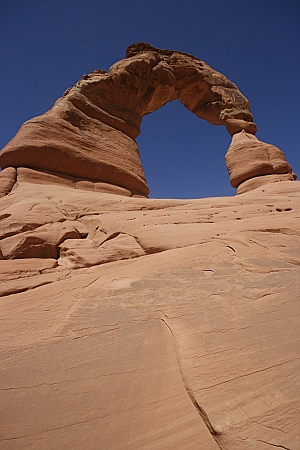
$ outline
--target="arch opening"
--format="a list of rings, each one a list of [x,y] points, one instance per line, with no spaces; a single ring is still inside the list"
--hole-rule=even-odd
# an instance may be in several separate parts
[[[139,147],[141,161],[150,191],[150,198],[176,198],[180,199],[189,198],[209,197],[235,194],[235,190],[230,186],[224,159],[225,152],[230,143],[230,137],[223,127],[216,127],[203,120],[200,120],[177,100],[175,100],[166,104],[154,112],[143,117],[141,125],[141,135],[136,139]]]

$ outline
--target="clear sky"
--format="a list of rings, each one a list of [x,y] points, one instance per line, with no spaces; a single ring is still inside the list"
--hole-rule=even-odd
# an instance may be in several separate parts
[[[156,47],[183,51],[200,58],[234,82],[249,100],[258,130],[257,137],[261,140],[275,145],[285,152],[288,161],[300,178],[299,142],[300,104],[299,88],[300,72],[300,4],[299,0],[130,0],[0,0],[0,54],[1,60],[0,149],[16,134],[23,122],[48,110],[67,88],[73,85],[85,74],[97,69],[107,70],[115,62],[125,57],[126,46],[136,42],[147,42]],[[224,127],[213,126],[198,118],[176,101],[143,118],[142,132],[138,140],[143,166],[151,192],[149,196],[160,198],[194,198],[212,196],[234,195],[235,191],[230,185],[224,158],[231,139]]]

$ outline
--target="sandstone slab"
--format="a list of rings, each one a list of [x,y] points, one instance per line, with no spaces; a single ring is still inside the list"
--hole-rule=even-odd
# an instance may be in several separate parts
[[[2,221],[2,229],[12,229],[20,207],[26,203],[28,214],[22,216],[22,225],[17,234],[20,238],[33,223],[53,231],[67,220],[75,220],[78,229],[87,232],[81,239],[67,239],[60,244],[61,259],[27,258],[0,261],[1,285],[1,378],[1,449],[14,449],[23,446],[33,449],[77,448],[146,449],[185,449],[262,450],[274,447],[296,449],[300,446],[298,432],[300,401],[299,355],[300,229],[300,191],[298,182],[283,182],[267,185],[236,197],[189,200],[157,200],[127,197],[76,189],[70,186],[34,184],[35,197],[30,197],[32,183],[23,181],[11,194],[0,199],[3,214],[10,213]],[[72,249],[77,254],[75,264],[60,265],[64,260],[64,249]],[[46,203],[55,214],[51,217],[41,214]],[[98,257],[105,245],[108,259]]]

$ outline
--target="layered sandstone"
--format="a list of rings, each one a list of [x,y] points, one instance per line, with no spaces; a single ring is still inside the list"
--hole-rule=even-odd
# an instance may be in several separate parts
[[[291,167],[286,160],[284,153],[276,146],[259,141],[254,135],[248,133],[243,130],[232,137],[232,142],[226,154],[226,164],[230,177],[231,185],[236,188],[238,194],[252,190],[267,183],[282,181],[292,181],[296,179],[296,175],[292,171]]]
[[[295,181],[291,168],[280,149],[257,140],[248,102],[231,82],[194,57],[178,52],[155,49],[145,44],[138,44],[128,48],[126,59],[114,65],[107,74],[99,71],[85,77],[45,114],[28,122],[1,153],[0,194],[0,449],[28,448],[35,450],[73,449],[150,450],[266,450],[272,448],[299,449],[300,397],[299,337],[300,247],[300,183]],[[135,141],[141,117],[176,97],[199,116],[219,125],[223,124],[233,136],[226,160],[231,182],[244,195],[196,200],[158,200],[145,198],[148,191]]]
[[[36,178],[23,176],[12,192],[1,199],[1,247],[3,259],[0,263],[1,282],[0,381],[1,449],[29,448],[33,450],[95,448],[119,450],[181,449],[190,450],[265,450],[273,448],[300,449],[298,426],[300,419],[299,315],[300,269],[300,182],[282,182],[268,185],[235,197],[192,200],[159,200],[127,197],[78,188],[71,184],[60,185]]]
[[[2,169],[23,167],[51,173],[57,176],[72,177],[79,180],[102,183],[106,190],[116,187],[127,191],[131,195],[140,195],[147,196],[149,192],[140,160],[138,148],[135,139],[139,134],[142,117],[156,110],[168,102],[177,99],[200,118],[204,119],[215,125],[225,125],[230,134],[245,130],[250,133],[255,133],[257,126],[253,123],[248,100],[242,95],[235,84],[200,60],[190,55],[176,51],[160,50],[145,44],[136,44],[128,48],[126,58],[112,66],[107,73],[99,69],[89,75],[85,75],[74,87],[66,91],[63,97],[58,100],[50,111],[25,123],[15,137],[0,153],[0,165]]]

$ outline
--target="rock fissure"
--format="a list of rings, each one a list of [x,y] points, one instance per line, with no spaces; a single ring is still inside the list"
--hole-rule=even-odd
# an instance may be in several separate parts
[[[49,429],[36,433],[24,435],[13,437],[7,438],[3,438],[0,440],[5,441],[12,441],[22,439],[29,437],[47,433],[51,433],[51,432],[60,430],[90,422],[96,421],[101,419],[101,417],[96,417],[98,418],[94,418],[76,422],[58,427]]]
[[[264,440],[260,440],[259,438],[258,442],[261,442],[265,444],[269,445],[273,447],[280,448],[287,450],[292,450],[291,448],[287,447],[284,446],[280,444],[276,444],[268,442]]]
[[[206,387],[202,387],[199,391],[204,390],[208,390],[221,385],[225,384],[230,383],[239,379],[247,377],[270,370],[275,368],[292,362],[299,359],[300,357],[296,357],[287,361],[261,369],[255,371],[240,375],[240,376],[229,379]]]
[[[32,389],[39,388],[45,386],[55,386],[67,383],[76,383],[81,382],[85,380],[96,380],[102,377],[123,375],[124,374],[134,373],[137,371],[135,370],[130,370],[132,371],[118,372],[106,373],[99,375],[95,377],[89,377],[79,378],[75,380],[70,379],[66,380],[63,380],[59,382],[43,383],[37,385],[27,386],[10,387],[6,388],[2,388],[1,390],[6,391],[15,390],[28,389]]]
[[[261,426],[262,426],[273,431],[277,431],[281,433],[283,433],[287,435],[290,434],[287,431],[282,428],[281,428],[274,426],[270,426],[265,423],[266,422],[260,421],[256,421],[252,419],[253,421],[254,422]]]
[[[4,286],[1,290],[3,291],[0,294],[0,298],[9,297],[7,296],[23,293],[29,291],[31,291],[43,286],[48,285],[56,281],[57,280],[53,280],[51,281],[41,281],[34,285],[30,285],[27,287],[20,287],[20,288],[12,286],[13,287],[9,287],[5,288]]]
[[[167,316],[159,318],[164,323],[168,330],[171,335],[174,344],[176,356],[183,384],[189,398],[196,410],[198,414],[204,423],[210,433],[221,450],[224,450],[219,440],[221,433],[215,430],[207,414],[204,410],[200,405],[196,398],[193,390],[190,385],[186,372],[184,369],[183,364],[181,360],[179,352],[178,343],[173,331],[170,325],[169,325]]]

